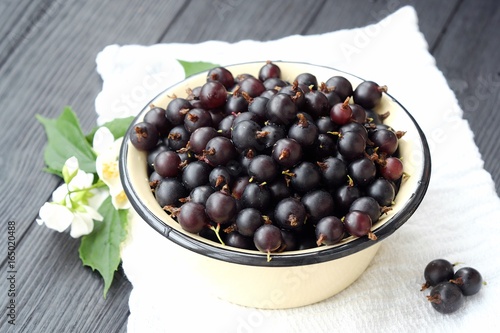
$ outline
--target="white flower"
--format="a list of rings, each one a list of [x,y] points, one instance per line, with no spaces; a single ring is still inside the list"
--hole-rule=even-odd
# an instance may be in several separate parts
[[[94,176],[79,169],[78,159],[72,157],[65,162],[63,169],[63,178],[69,183],[64,183],[55,190],[52,195],[52,201],[44,204],[40,209],[37,221],[40,225],[44,224],[49,228],[62,232],[71,227],[70,235],[75,238],[88,234],[93,231],[93,220],[102,221],[103,217],[94,208],[89,205],[89,200],[93,197],[93,203],[99,205],[102,201],[101,197],[98,190],[92,188]]]
[[[96,169],[100,179],[108,186],[110,195],[111,195],[113,204],[116,209],[127,209],[131,207],[130,203],[123,189],[119,172],[119,152],[123,139],[122,138],[115,140],[112,133],[105,127],[101,127],[96,132],[94,136],[93,145],[94,150],[97,154],[96,165]]]
[[[63,232],[71,225],[74,215],[69,208],[63,205],[52,202],[47,202],[39,209],[39,214],[40,218],[36,220],[40,225],[45,224],[48,228],[53,229],[59,232]]]

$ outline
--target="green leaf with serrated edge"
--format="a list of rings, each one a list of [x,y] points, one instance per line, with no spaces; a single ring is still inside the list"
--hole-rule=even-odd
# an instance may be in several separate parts
[[[59,117],[54,119],[46,118],[37,114],[36,117],[45,128],[48,143],[44,152],[44,159],[48,169],[53,170],[61,170],[67,159],[74,156],[78,159],[80,168],[86,172],[91,173],[96,173],[95,163],[96,155],[82,131],[78,120],[71,108],[67,107],[63,111]]]
[[[100,127],[107,127],[113,135],[115,139],[117,139],[124,136],[130,125],[135,118],[131,116],[132,117],[121,118],[117,118],[100,126],[94,127],[90,133],[86,136],[88,143],[92,144],[95,133]]]
[[[185,73],[185,76],[188,77],[194,74],[202,72],[211,69],[215,67],[219,67],[220,65],[207,62],[189,62],[177,59],[177,61],[181,64],[184,69]]]
[[[111,197],[108,197],[102,204],[98,210],[103,217],[103,221],[94,223],[94,230],[88,235],[82,237],[79,249],[79,254],[83,264],[92,268],[92,270],[98,270],[104,281],[104,289],[103,294],[105,299],[108,291],[112,283],[115,271],[117,270],[121,260],[120,251],[120,245],[125,239],[127,234],[126,230],[127,226],[127,216],[128,210],[116,210],[112,204]]]

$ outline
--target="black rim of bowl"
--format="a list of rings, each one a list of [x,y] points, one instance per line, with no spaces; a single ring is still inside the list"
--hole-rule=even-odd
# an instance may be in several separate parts
[[[417,131],[423,147],[423,165],[422,174],[416,189],[402,209],[374,231],[378,240],[371,240],[366,237],[356,238],[346,243],[333,247],[320,247],[315,251],[309,250],[284,252],[277,255],[272,254],[272,259],[268,262],[266,253],[255,251],[246,251],[228,246],[224,247],[210,244],[210,240],[203,242],[189,236],[187,232],[182,232],[169,226],[142,204],[139,196],[132,186],[127,166],[128,149],[130,140],[128,138],[133,126],[142,114],[142,112],[134,119],[126,133],[120,151],[120,158],[119,168],[121,181],[125,192],[132,206],[139,215],[143,219],[154,229],[169,240],[186,249],[205,256],[230,263],[254,266],[279,267],[285,267],[315,264],[341,258],[361,251],[387,238],[405,223],[417,209],[424,197],[430,181],[431,165],[431,158],[427,140],[423,132],[411,113],[392,96],[386,93],[407,115],[411,120]],[[330,67],[297,62],[287,62],[285,63],[304,64],[326,68],[359,78],[358,76]],[[169,87],[162,92],[151,101],[153,101],[173,87]],[[227,67],[244,64],[235,64]]]

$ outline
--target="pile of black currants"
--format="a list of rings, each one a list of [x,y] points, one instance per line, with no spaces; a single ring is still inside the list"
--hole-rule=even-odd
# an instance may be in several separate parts
[[[354,88],[344,76],[335,76],[321,83],[310,73],[299,74],[292,82],[284,81],[278,64],[268,61],[261,68],[257,76],[246,74],[234,75],[225,67],[217,67],[210,70],[203,86],[189,88],[185,97],[173,96],[166,109],[152,104],[141,122],[135,124],[130,136],[131,143],[139,150],[147,152],[151,188],[159,205],[173,217],[184,230],[233,247],[263,251],[270,261],[270,252],[298,250],[337,243],[348,236],[377,238],[371,230],[382,214],[390,210],[403,176],[403,165],[399,156],[398,143],[403,133],[382,123],[386,115],[374,112],[387,88],[366,80]]]
[[[448,314],[456,311],[462,307],[464,303],[464,296],[470,296],[478,293],[481,288],[483,281],[481,274],[475,269],[471,267],[465,267],[458,269],[455,273],[454,268],[455,265],[444,259],[436,259],[428,263],[424,271],[424,277],[426,282],[422,285],[421,291],[431,287],[430,295],[426,298],[432,305],[434,309],[441,313]]]

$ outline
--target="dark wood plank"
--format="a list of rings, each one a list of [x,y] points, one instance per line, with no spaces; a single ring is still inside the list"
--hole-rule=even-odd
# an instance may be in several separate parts
[[[45,228],[38,227],[29,230],[25,239],[42,240],[35,245],[37,250],[25,245],[18,248],[16,263],[17,318],[15,329],[7,324],[6,320],[0,321],[0,332],[116,332],[118,327],[125,325],[128,313],[128,299],[130,291],[129,282],[123,278],[123,273],[117,273],[117,278],[109,291],[106,300],[102,295],[102,281],[98,274],[83,266],[78,257],[79,240],[72,239],[66,234],[55,233]],[[2,290],[7,290],[6,284],[2,281],[1,286]]]
[[[375,23],[386,17],[401,7],[408,5],[415,7],[419,17],[419,26],[427,41],[431,47],[435,43],[449,16],[458,1],[459,0],[448,1],[418,0],[375,0],[371,1],[346,1],[341,4],[336,1],[327,1],[315,20],[309,25],[304,33],[309,34],[313,34],[339,30],[340,29],[350,29]]]
[[[233,42],[246,39],[265,40],[270,40],[293,34],[300,34],[312,22],[323,7],[324,1],[305,1],[301,0],[285,1],[276,1],[256,0],[252,1],[238,0],[227,0],[209,1],[195,0],[190,2],[182,18],[177,19],[163,37],[161,42],[183,42],[194,43],[213,39]],[[192,25],[186,24],[186,20],[192,21],[196,17],[196,24]]]
[[[54,16],[58,9],[61,1],[49,0],[36,1],[24,0],[18,1],[0,1],[0,22],[3,22],[0,26],[0,65],[5,62],[8,57],[12,52],[23,40],[27,39],[31,32],[44,25],[43,20],[49,20]]]
[[[468,0],[463,2],[444,34],[440,43],[436,48],[434,53],[438,67],[442,70],[455,94],[464,112],[463,117],[468,120],[475,137],[475,141],[485,161],[484,168],[491,173],[496,185],[496,190],[500,195],[500,135],[497,127],[500,122],[500,71],[498,60],[500,56],[500,40],[499,36],[500,26],[500,7],[496,1],[474,1]]]

